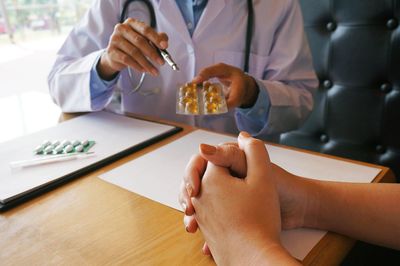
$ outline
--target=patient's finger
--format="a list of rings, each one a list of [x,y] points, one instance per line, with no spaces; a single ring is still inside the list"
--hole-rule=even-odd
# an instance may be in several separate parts
[[[200,144],[199,150],[202,157],[215,165],[224,167],[229,168],[231,174],[237,177],[242,178],[246,176],[247,170],[246,160],[244,152],[235,144],[229,143],[216,146],[205,144]]]

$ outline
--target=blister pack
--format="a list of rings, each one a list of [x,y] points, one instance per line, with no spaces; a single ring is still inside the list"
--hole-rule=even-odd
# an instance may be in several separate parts
[[[65,140],[61,141],[57,140],[53,141],[45,140],[44,142],[37,147],[33,152],[37,155],[51,155],[73,153],[85,153],[89,151],[89,149],[95,145],[95,141],[89,140],[85,140],[81,141],[77,140],[69,141],[71,140]]]
[[[178,88],[176,95],[176,113],[186,115],[213,115],[222,114],[228,112],[228,110],[225,99],[221,83],[215,83],[205,82],[202,84],[188,83]]]

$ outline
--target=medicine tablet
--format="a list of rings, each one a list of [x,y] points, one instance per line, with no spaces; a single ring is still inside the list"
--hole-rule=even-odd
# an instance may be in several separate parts
[[[85,140],[81,142],[81,146],[82,145],[85,147],[89,145],[89,141],[87,140]]]
[[[59,145],[54,148],[53,151],[54,154],[62,153],[62,152],[64,148],[60,143]]]
[[[60,143],[60,141],[58,140],[54,140],[51,144],[55,147],[57,147]]]
[[[72,143],[68,140],[63,140],[61,143],[62,146],[65,147],[71,144]]]
[[[78,152],[82,152],[84,149],[83,145],[79,145],[75,147],[75,151]]]
[[[44,140],[46,141],[43,141],[42,146],[45,147],[51,144],[52,143],[48,140]]]
[[[65,153],[69,153],[73,151],[73,147],[70,143],[69,145],[65,146],[64,151]]]
[[[38,154],[42,152],[43,152],[44,148],[44,146],[42,145],[40,145],[36,147],[34,151],[37,155]]]
[[[43,152],[47,154],[50,153],[52,153],[54,147],[52,145],[48,145],[48,147],[47,145]]]
[[[79,145],[82,143],[78,140],[74,140],[73,142],[72,140],[72,144],[74,147]]]

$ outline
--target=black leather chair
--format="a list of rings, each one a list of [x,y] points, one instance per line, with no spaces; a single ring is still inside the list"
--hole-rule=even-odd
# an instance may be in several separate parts
[[[313,56],[315,69],[320,80],[320,85],[315,97],[315,104],[313,112],[302,128],[296,131],[281,135],[280,143],[284,144],[354,159],[389,166],[400,181],[400,25],[400,0],[300,0],[304,18],[306,30]]]
[[[313,56],[314,65],[321,84],[315,96],[315,104],[313,112],[302,128],[296,131],[284,134],[279,138],[282,144],[288,145],[387,166],[393,170],[398,181],[400,181],[400,16],[400,0],[300,0],[304,18],[305,26]],[[352,255],[345,260],[345,265],[400,265],[400,254],[391,250],[374,247],[361,243],[353,250]],[[396,260],[388,264],[388,258]]]

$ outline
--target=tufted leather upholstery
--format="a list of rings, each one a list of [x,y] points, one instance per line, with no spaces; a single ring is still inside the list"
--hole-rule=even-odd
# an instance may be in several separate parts
[[[280,143],[284,144],[354,159],[389,166],[395,173],[399,182],[400,178],[400,25],[400,0],[300,0],[304,18],[306,30],[313,56],[315,69],[320,80],[320,85],[315,97],[315,104],[313,112],[302,128],[296,131],[281,135]]]

